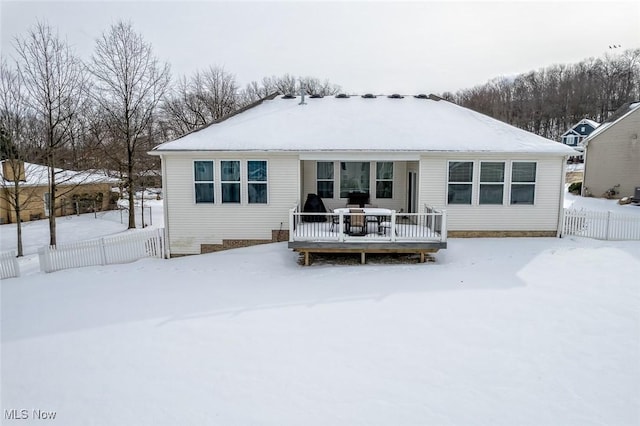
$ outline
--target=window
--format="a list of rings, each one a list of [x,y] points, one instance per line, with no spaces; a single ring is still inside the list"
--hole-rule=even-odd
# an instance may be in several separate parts
[[[317,195],[323,198],[334,198],[334,166],[333,162],[317,162]]]
[[[472,196],[473,168],[473,162],[463,162],[451,161],[449,163],[448,178],[448,204],[471,204]]]
[[[536,162],[514,162],[512,165],[511,192],[511,204],[534,204],[536,175]]]
[[[479,204],[503,204],[504,184],[504,180],[505,162],[481,162],[480,167],[480,183]]]
[[[393,178],[393,162],[376,162],[376,198],[392,198]]]
[[[195,203],[214,203],[214,165],[213,161],[194,161],[194,176],[195,198]]]
[[[222,203],[240,203],[240,161],[220,161],[221,175],[220,179],[221,181]]]
[[[350,192],[356,192],[369,193],[370,181],[370,162],[340,162],[340,198],[348,198]]]
[[[247,161],[247,178],[248,200],[249,204],[266,204],[268,199],[267,194],[268,194],[267,187],[267,161]]]

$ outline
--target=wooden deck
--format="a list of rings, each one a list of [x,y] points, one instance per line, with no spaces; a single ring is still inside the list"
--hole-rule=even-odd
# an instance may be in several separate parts
[[[361,253],[361,263],[366,263],[366,253],[408,253],[419,254],[421,263],[425,261],[426,254],[436,252],[447,247],[446,236],[446,217],[444,212],[433,211],[426,213],[409,214],[400,216],[395,213],[390,217],[368,222],[364,233],[356,234],[350,234],[347,230],[348,214],[336,214],[332,213],[322,214],[301,213],[292,211],[290,225],[290,240],[287,246],[293,250],[304,254],[304,264],[309,266],[311,253]]]
[[[441,249],[446,249],[448,243],[435,241],[429,242],[343,242],[325,242],[303,241],[288,242],[288,247],[293,250],[304,254],[304,263],[307,267],[310,263],[310,254],[315,253],[361,253],[361,264],[366,263],[366,253],[411,253],[420,255],[420,262],[424,264],[427,253],[434,253]]]

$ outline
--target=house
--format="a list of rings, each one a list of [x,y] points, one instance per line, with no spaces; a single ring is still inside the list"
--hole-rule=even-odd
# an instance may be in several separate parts
[[[569,158],[569,162],[583,162],[583,147],[581,142],[599,126],[599,123],[585,118],[580,121],[561,135],[561,142],[566,145],[574,148],[579,154],[573,156]]]
[[[634,196],[635,188],[640,187],[640,144],[638,140],[640,132],[640,102],[625,104],[614,113],[606,122],[602,124],[583,141],[585,152],[585,165],[582,189],[583,196],[591,196],[600,197],[607,196],[619,198],[626,196]]]
[[[15,209],[15,196],[17,191],[19,199],[21,221],[28,221],[48,217],[51,211],[51,200],[49,189],[50,167],[16,160],[2,160],[0,170],[0,223],[13,223],[17,221]],[[94,171],[85,171],[81,172],[55,168],[57,187],[57,197],[55,201],[55,216],[61,216],[98,210],[104,210],[109,207],[111,196],[111,187],[118,184],[119,180],[108,176],[104,172]],[[16,191],[16,181],[18,186]]]
[[[444,248],[448,236],[557,236],[561,222],[566,158],[574,153],[573,149],[433,96],[356,96],[338,95],[334,97],[271,96],[237,113],[177,139],[157,146],[150,154],[161,156],[168,255],[195,254],[265,242],[289,240],[289,247],[299,250],[342,250],[372,251],[389,249],[415,251]],[[336,212],[313,233],[304,234],[303,207],[308,194],[320,194],[326,209],[344,208],[354,193],[364,195],[368,204],[391,211],[392,215],[380,213],[379,233],[372,232],[365,236],[344,235],[346,214]],[[404,223],[407,227],[419,222],[424,225],[414,237],[397,232],[387,232],[387,226]]]

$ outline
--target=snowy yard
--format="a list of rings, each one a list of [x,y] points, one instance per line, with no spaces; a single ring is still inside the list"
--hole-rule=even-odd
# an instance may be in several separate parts
[[[33,419],[34,410],[56,411],[55,425],[415,425],[640,425],[640,242],[607,242],[577,238],[507,238],[503,239],[450,239],[448,248],[436,254],[433,264],[297,265],[297,255],[281,243],[168,260],[148,259],[125,265],[100,266],[42,274],[32,267],[20,278],[1,282],[3,424],[42,423]],[[69,233],[79,238],[85,227],[95,234],[117,232],[125,227],[108,220],[78,218]],[[27,410],[29,421],[6,420],[7,410]]]

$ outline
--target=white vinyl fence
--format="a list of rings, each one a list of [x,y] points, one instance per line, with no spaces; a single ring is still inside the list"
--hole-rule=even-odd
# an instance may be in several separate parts
[[[565,209],[564,216],[563,235],[571,235],[604,240],[640,240],[640,215],[615,213],[611,211],[596,211]]]
[[[40,267],[42,272],[51,272],[64,269],[97,265],[115,264],[132,262],[145,257],[163,258],[163,229],[153,229],[151,230],[135,231],[116,236],[104,237],[99,239],[58,245],[54,247],[43,247],[38,250]]]
[[[5,252],[0,252],[0,279],[5,279],[15,277],[19,277],[20,273],[19,266],[15,251],[9,251]]]

